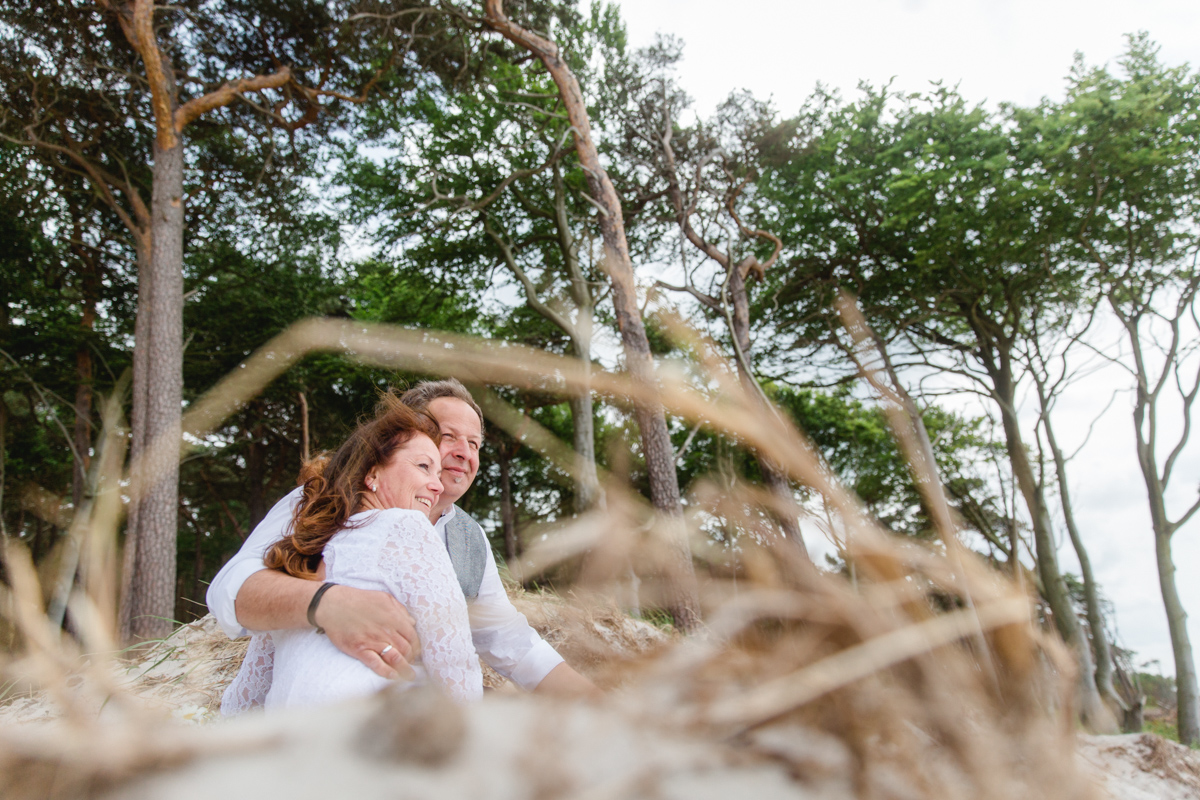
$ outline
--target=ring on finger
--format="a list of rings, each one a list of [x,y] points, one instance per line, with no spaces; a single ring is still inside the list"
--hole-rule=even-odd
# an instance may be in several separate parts
[[[394,649],[391,644],[387,644],[379,653],[381,658],[388,652]]]

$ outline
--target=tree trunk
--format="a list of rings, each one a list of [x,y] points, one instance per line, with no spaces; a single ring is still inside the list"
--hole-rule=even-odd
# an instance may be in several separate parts
[[[573,427],[573,442],[576,455],[578,472],[575,482],[575,506],[577,513],[582,513],[594,507],[599,499],[599,485],[595,457],[595,439],[593,409],[593,399],[590,390],[585,391],[570,398],[569,404],[572,413]]]
[[[41,517],[35,514],[34,517],[34,530],[30,547],[32,561],[36,564],[41,562],[45,554],[50,549],[46,545],[43,533],[45,527]]]
[[[153,305],[154,275],[151,265],[151,232],[145,231],[140,237],[135,232],[138,274],[137,314],[135,320],[130,428],[129,461],[131,465],[131,482],[135,495],[141,492],[143,460],[147,445],[146,426],[150,309]],[[128,509],[122,566],[118,628],[119,642],[126,643],[133,641],[133,604],[134,576],[136,568],[141,503],[135,500]]]
[[[594,508],[601,500],[595,457],[595,442],[592,394],[590,388],[591,352],[594,323],[594,303],[591,284],[580,263],[578,242],[572,229],[566,201],[567,194],[560,166],[557,162],[553,165],[554,217],[558,242],[569,277],[569,290],[578,314],[569,332],[575,353],[589,377],[589,382],[570,401],[573,424],[573,443],[577,461],[577,471],[575,481],[575,506],[578,514]]]
[[[78,512],[86,498],[88,473],[90,467],[91,419],[93,397],[94,371],[89,339],[94,329],[99,290],[100,278],[96,257],[81,245],[72,245],[72,249],[79,263],[79,287],[82,303],[79,333],[80,337],[76,352],[76,391],[74,403],[74,425],[72,436],[74,452],[72,482],[72,499],[74,511]],[[83,239],[82,224],[77,214],[74,226],[73,240],[80,243]]]
[[[1077,689],[1080,715],[1083,724],[1093,733],[1117,733],[1116,721],[1102,701],[1096,687],[1091,651],[1077,620],[1057,560],[1056,545],[1042,490],[1037,481],[1020,433],[1015,407],[1015,388],[1009,355],[1002,349],[996,359],[982,359],[990,374],[1000,409],[1006,448],[1017,484],[1029,512],[1034,535],[1038,572],[1041,578],[1043,595],[1053,614],[1056,627],[1066,643],[1074,650],[1078,663]]]
[[[627,371],[634,380],[649,387],[657,386],[654,364],[636,293],[636,285],[625,233],[621,204],[612,183],[602,165],[590,132],[590,121],[578,82],[554,44],[514,24],[504,16],[501,0],[485,0],[485,22],[493,29],[538,57],[545,65],[557,87],[572,126],[576,147],[592,199],[601,211],[598,221],[603,243],[602,264],[610,280],[617,321],[620,330]],[[670,612],[676,625],[687,632],[697,628],[699,621],[699,599],[690,547],[682,520],[682,509],[673,449],[662,405],[655,403],[639,403],[635,409],[650,486],[651,502],[663,514],[674,555],[664,574]]]
[[[1180,524],[1169,521],[1165,498],[1170,466],[1166,467],[1167,480],[1159,477],[1156,451],[1157,413],[1157,390],[1151,395],[1148,371],[1143,356],[1138,317],[1127,316],[1110,294],[1110,305],[1125,326],[1133,349],[1138,381],[1133,416],[1137,457],[1147,491],[1155,544],[1156,562],[1175,664],[1177,697],[1177,728],[1180,742],[1192,746],[1200,744],[1200,692],[1187,623],[1187,616],[1178,593],[1170,539]],[[1184,420],[1190,420],[1190,401],[1185,397]],[[1162,370],[1171,368],[1169,360]],[[1179,522],[1187,520],[1186,514]]]
[[[1170,537],[1155,532],[1156,555],[1161,590],[1168,621],[1176,670],[1177,704],[1177,726],[1180,743],[1193,747],[1200,744],[1200,697],[1193,653],[1187,628],[1187,616],[1178,593],[1176,582],[1176,570],[1172,557]]]
[[[7,447],[7,428],[8,412],[7,405],[0,392],[0,546],[7,545],[8,531],[4,516],[4,505],[6,481]],[[7,297],[0,295],[0,337],[6,336],[9,326],[8,302]]]
[[[204,535],[202,529],[197,523],[194,527],[194,542],[191,596],[197,600],[197,604],[201,609],[205,593],[205,587],[203,579],[205,563],[203,549]],[[195,612],[191,616],[195,619]]]
[[[0,396],[0,546],[7,545],[8,531],[4,516],[4,504],[6,480],[7,444],[7,424],[8,412],[6,404]]]
[[[73,465],[72,486],[72,495],[73,507],[77,513],[85,499],[87,475],[90,466],[91,426],[91,414],[93,383],[93,368],[90,350],[85,342],[79,346],[76,353],[76,371],[77,385],[74,403],[74,417],[73,442],[76,455]],[[90,329],[88,317],[85,311],[84,325],[86,329]]]
[[[1177,698],[1177,726],[1180,742],[1190,746],[1200,744],[1200,696],[1194,658],[1187,626],[1187,615],[1178,592],[1176,581],[1176,568],[1173,562],[1171,539],[1175,526],[1169,521],[1165,503],[1165,488],[1157,474],[1153,443],[1145,440],[1141,434],[1147,405],[1144,391],[1140,387],[1135,408],[1135,429],[1138,433],[1137,442],[1138,461],[1147,487],[1155,545],[1156,561],[1175,665]]]
[[[515,523],[515,510],[511,487],[511,459],[513,454],[507,446],[502,444],[498,447],[501,491],[502,526],[505,544],[505,555],[510,567],[521,554]]]
[[[175,146],[165,150],[156,143],[154,151],[150,272],[151,282],[150,307],[139,309],[139,322],[145,313],[148,341],[136,345],[145,349],[144,418],[144,484],[146,488],[137,509],[136,549],[130,599],[132,635],[137,639],[160,638],[170,633],[175,606],[177,510],[182,391],[182,324],[183,144],[177,137]]]
[[[1100,695],[1112,706],[1114,714],[1122,713],[1125,704],[1117,694],[1113,682],[1113,661],[1101,611],[1098,589],[1088,554],[1076,525],[1066,477],[1065,458],[1057,443],[1046,406],[1046,399],[1043,395],[1041,399],[1044,414],[1043,425],[1056,469],[1065,524],[1079,561],[1085,596],[1087,618],[1092,637],[1092,648],[1096,659],[1095,682]]]
[[[248,493],[247,502],[249,517],[249,524],[246,530],[253,530],[266,514],[265,469],[265,445],[263,441],[263,427],[261,423],[256,423],[250,429],[246,457],[246,472],[245,479]],[[249,416],[260,419],[263,412],[262,403],[254,402],[249,405]]]
[[[301,417],[301,463],[305,465],[310,459],[309,409],[305,391],[299,392],[299,401]]]
[[[749,361],[751,348],[748,292],[745,279],[748,273],[741,264],[731,264],[728,285],[730,311],[729,322],[735,347],[735,361],[739,375],[746,392],[752,400],[760,402],[765,413],[776,413],[762,393]],[[796,506],[794,495],[787,473],[757,451],[754,455],[763,477],[764,484],[783,509]],[[811,561],[801,532],[797,515],[789,512],[773,514],[785,537],[806,560]]]

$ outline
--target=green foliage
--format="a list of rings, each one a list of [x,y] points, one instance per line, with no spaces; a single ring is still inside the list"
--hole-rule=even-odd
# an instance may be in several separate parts
[[[814,442],[826,463],[880,521],[897,532],[927,538],[933,535],[931,521],[918,492],[907,463],[897,447],[882,410],[852,397],[846,388],[830,392],[792,389],[776,385],[771,387],[770,396]],[[997,447],[981,433],[981,420],[966,419],[932,405],[922,412],[932,442],[939,472],[947,484],[952,506],[972,502],[991,508],[995,505],[986,481],[977,466],[987,451]],[[966,513],[968,525],[975,524]]]
[[[1137,303],[1143,288],[1157,284],[1156,273],[1178,269],[1189,270],[1197,235],[1194,223],[1200,178],[1200,150],[1196,145],[1200,132],[1200,74],[1190,73],[1186,65],[1170,69],[1158,60],[1158,49],[1144,33],[1130,37],[1128,49],[1119,62],[1123,75],[1116,75],[1106,67],[1089,68],[1079,56],[1071,73],[1066,101],[1059,105],[1044,104],[1033,110],[1015,112],[1016,119],[1037,138],[1042,168],[1055,175],[1063,213],[1075,228],[1079,258],[1097,268],[1102,282],[1124,284],[1119,301]]]
[[[1009,124],[942,87],[927,96],[904,97],[867,87],[860,102],[844,105],[831,97],[818,95],[798,122],[792,159],[766,175],[766,191],[776,200],[791,252],[788,268],[776,272],[773,295],[762,303],[762,314],[787,331],[786,347],[827,347],[836,340],[837,325],[830,315],[830,301],[838,288],[854,293],[876,330],[889,341],[902,334],[913,338],[915,348],[937,347],[963,353],[1009,346],[1027,332],[1028,319],[1059,315],[1079,304],[1081,271],[1066,255],[1067,223],[1046,206],[1052,190],[1047,176],[1013,136]]]
[[[68,184],[70,192],[59,193],[42,165],[27,160],[22,149],[0,144],[0,293],[0,437],[2,476],[0,493],[6,500],[1,511],[7,532],[29,543],[36,559],[47,553],[63,533],[20,509],[18,499],[31,484],[71,497],[75,459],[72,449],[76,393],[82,379],[78,371],[81,355],[91,359],[96,366],[87,381],[92,390],[106,396],[129,361],[122,339],[131,332],[124,315],[128,311],[130,284],[121,249],[108,238],[107,219],[80,189],[78,182]]]
[[[1177,688],[1174,676],[1164,676],[1156,673],[1138,672],[1135,676],[1138,688],[1147,697],[1147,704],[1163,709],[1172,709],[1175,704]]]
[[[711,119],[681,123],[688,98],[668,79],[682,45],[669,37],[635,57],[616,6],[539,0],[508,9],[521,22],[554,37],[579,80],[606,160],[624,201],[631,250],[648,265],[678,259],[678,216],[667,194],[657,127],[670,109],[674,149],[698,199],[696,220],[713,228],[734,205],[747,226],[779,233],[784,254],[749,295],[754,368],[779,377],[766,391],[813,441],[827,466],[887,525],[906,536],[929,537],[930,519],[879,408],[844,389],[793,388],[818,372],[847,377],[846,340],[830,306],[837,289],[853,292],[906,375],[963,377],[996,391],[1025,344],[1063,329],[1104,292],[1131,309],[1165,281],[1193,280],[1200,167],[1197,76],[1162,64],[1147,37],[1133,37],[1119,73],[1077,62],[1065,101],[992,112],[939,85],[923,96],[869,87],[852,103],[820,91],[789,121],[745,92],[732,96]],[[540,62],[455,14],[425,14],[411,32],[336,2],[225,0],[181,5],[156,17],[181,75],[181,101],[233,79],[291,66],[298,84],[366,98],[360,103],[288,89],[225,107],[188,126],[184,396],[192,402],[271,338],[305,316],[330,316],[470,334],[591,359],[593,330],[611,326],[595,244],[597,219],[554,84]],[[106,396],[131,363],[137,269],[129,222],[149,195],[152,119],[138,61],[115,21],[90,3],[7,4],[0,18],[0,132],[31,145],[34,135],[51,149],[0,144],[0,409],[4,462],[0,512],[7,528],[45,554],[59,535],[13,500],[28,482],[70,497],[75,395],[81,382]],[[301,460],[302,396],[313,451],[336,446],[383,387],[416,381],[325,354],[308,357],[187,453],[181,472],[180,596],[192,599],[275,499],[291,487]],[[996,551],[1014,527],[987,467],[1003,450],[983,424],[926,402],[921,409],[952,504]],[[489,430],[477,485],[463,503],[495,533],[502,515],[499,461],[506,458],[519,529],[573,514],[576,486],[542,457]],[[759,465],[740,443],[671,419],[681,486],[705,479],[760,482]],[[649,494],[635,424],[624,414],[599,405],[592,413],[598,462]],[[562,396],[492,387],[567,444],[577,423]],[[723,243],[733,260],[770,254],[772,242],[743,233]],[[726,277],[697,255],[690,261],[695,288],[719,295]],[[646,321],[654,355],[689,360],[655,319]],[[112,196],[86,176],[85,162],[122,180]],[[728,346],[724,317],[699,307],[695,313]],[[80,377],[79,353],[95,359],[91,378]]]

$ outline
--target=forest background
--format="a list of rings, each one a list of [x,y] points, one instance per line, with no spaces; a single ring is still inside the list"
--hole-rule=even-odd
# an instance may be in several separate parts
[[[815,439],[828,465],[896,532],[928,539],[931,523],[871,391],[855,383],[854,348],[831,313],[834,287],[854,291],[923,413],[937,461],[969,542],[1004,570],[1021,562],[1052,596],[1058,559],[1074,562],[1047,419],[1056,420],[1068,455],[1106,403],[1129,412],[1135,379],[1108,365],[1103,391],[1091,387],[1107,357],[1130,350],[1117,317],[1143,315],[1133,329],[1159,343],[1176,330],[1183,400],[1164,399],[1152,472],[1172,471],[1161,538],[1186,544],[1175,555],[1186,588],[1196,536],[1173,531],[1195,511],[1194,455],[1183,448],[1196,371],[1197,81],[1192,69],[1139,35],[1107,66],[1081,58],[1050,99],[983,103],[947,83],[811,92],[788,107],[739,91],[714,110],[687,99],[682,43],[666,38],[632,47],[615,8],[528,3],[510,13],[557,42],[581,82],[602,158],[622,200],[648,338],[656,357],[694,371],[698,353],[667,335],[671,311],[687,315]],[[601,216],[553,86],[538,61],[502,46],[471,4],[437,6],[216,2],[169,5],[154,18],[156,46],[174,59],[175,116],[183,142],[181,399],[190,403],[288,324],[313,315],[466,333],[584,357],[605,369],[624,364],[598,245]],[[4,535],[24,540],[49,574],[74,579],[63,553],[70,512],[87,500],[102,398],[137,391],[135,319],[143,253],[137,205],[151,206],[165,147],[153,89],[120,16],[135,3],[4,3],[3,29],[3,306],[0,310]],[[171,590],[175,620],[200,615],[204,585],[275,499],[290,487],[303,452],[336,444],[383,385],[413,379],[321,354],[292,369],[214,434],[188,441],[178,477]],[[510,558],[548,525],[595,503],[595,490],[497,431],[489,435],[480,480],[466,502]],[[492,387],[524,413],[652,494],[633,417],[609,403]],[[729,485],[770,481],[770,467],[721,437],[667,419],[681,490],[714,473]],[[805,542],[838,569],[837,522],[800,486]],[[1122,434],[1099,436],[1064,469],[1133,457],[1132,418]],[[1053,414],[1040,416],[1035,375],[1051,385],[1064,365],[1093,406],[1060,397]],[[1092,646],[1104,601],[1068,579],[1078,629]],[[1143,492],[1141,520],[1119,522],[1119,558],[1155,549]],[[1107,543],[1102,503],[1076,496],[1081,542]],[[1175,666],[1164,635],[1133,649]],[[1146,485],[1137,471],[1117,482],[1130,491]],[[736,548],[736,537],[714,525],[714,541]],[[1065,485],[1097,484],[1082,470]],[[1151,385],[1164,362],[1148,357]],[[1115,551],[1100,543],[1102,569]],[[1119,600],[1104,578],[1095,588]]]

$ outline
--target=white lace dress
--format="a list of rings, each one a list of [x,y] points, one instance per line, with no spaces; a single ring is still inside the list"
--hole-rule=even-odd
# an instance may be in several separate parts
[[[444,545],[426,517],[416,510],[390,509],[353,514],[348,527],[335,535],[323,550],[327,581],[358,588],[388,591],[407,608],[413,618],[422,646],[421,661],[413,665],[420,681],[432,681],[461,703],[482,697],[482,674],[471,637],[466,602]],[[357,660],[340,652],[326,637],[312,629],[296,629],[254,636],[241,669],[225,695],[221,710],[228,716],[262,704],[268,707],[315,705],[370,694],[390,684]]]

